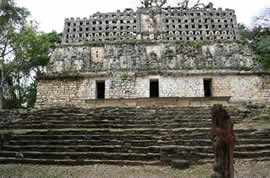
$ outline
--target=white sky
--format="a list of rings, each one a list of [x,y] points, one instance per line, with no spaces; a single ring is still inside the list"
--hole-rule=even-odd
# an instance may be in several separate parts
[[[114,12],[119,9],[120,10],[127,8],[131,8],[135,9],[140,6],[140,0],[74,0],[17,0],[16,2],[21,6],[28,8],[32,14],[32,19],[36,20],[39,24],[40,30],[45,32],[49,32],[55,30],[58,32],[62,32],[64,27],[64,19],[72,17],[88,17],[92,14],[98,11],[101,12]],[[257,1],[249,0],[209,0],[214,3],[214,8],[228,8],[235,9],[237,17],[238,23],[243,23],[248,26],[251,24],[252,18],[257,15],[265,8],[270,8],[270,0],[255,0]],[[176,6],[179,0],[168,0],[168,5],[172,6]],[[210,2],[207,0],[202,0],[202,2]]]

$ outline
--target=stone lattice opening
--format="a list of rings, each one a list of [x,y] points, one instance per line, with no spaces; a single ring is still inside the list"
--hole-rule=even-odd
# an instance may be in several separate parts
[[[204,82],[204,93],[205,97],[211,97],[212,95],[212,80],[210,79],[204,79],[203,84]]]
[[[159,81],[157,80],[150,80],[150,98],[158,98],[159,96]]]
[[[97,88],[96,97],[98,99],[105,99],[105,81],[97,81],[96,84],[96,90]]]

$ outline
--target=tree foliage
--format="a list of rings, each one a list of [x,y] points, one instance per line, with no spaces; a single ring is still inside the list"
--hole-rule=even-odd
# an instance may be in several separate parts
[[[201,2],[201,0],[197,0],[194,2],[191,0],[180,0],[178,4],[181,8],[186,9],[194,9],[207,8],[211,8],[213,7],[213,3],[211,3],[211,2],[207,5]]]
[[[39,75],[45,71],[45,67],[48,63],[51,49],[55,43],[60,43],[61,39],[60,34],[55,32],[47,33],[40,33],[37,26],[34,22],[26,20],[30,13],[27,9],[17,6],[14,0],[6,0],[5,4],[1,6],[0,17],[0,26],[1,24],[0,33],[0,69],[1,73],[0,78],[0,110],[2,107],[2,101],[4,104],[4,108],[17,108],[32,107],[34,104],[36,93],[36,85],[35,76]]]
[[[240,25],[240,31],[242,39],[242,40],[250,44],[253,48],[256,54],[258,59],[262,64],[265,70],[270,71],[270,11],[269,9],[265,9],[262,16],[256,17],[254,19],[254,25],[252,29],[247,29],[244,25]]]
[[[28,10],[27,9],[16,6],[14,0],[6,0],[4,1],[0,1],[2,2],[0,8],[0,73],[1,71],[0,78],[0,110],[3,106],[3,99],[5,91],[5,84],[7,78],[10,71],[9,70],[11,65],[10,64],[14,56],[13,52],[15,51],[14,45],[14,41],[13,41],[15,38],[14,34],[24,27],[25,22],[26,18],[30,14]]]
[[[26,26],[23,30],[18,33],[15,33],[14,36],[16,36],[16,40],[14,40],[14,45],[16,49],[14,52],[14,58],[12,62],[7,64],[6,67],[10,70],[9,76],[12,80],[12,84],[8,86],[9,95],[5,99],[5,108],[16,108],[33,107],[35,99],[36,93],[36,85],[35,76],[39,75],[43,73],[49,61],[49,57],[51,52],[51,48],[55,43],[59,43],[61,39],[59,35],[55,32],[47,33],[41,33],[37,32],[33,26]],[[10,105],[10,103],[16,103],[16,105]]]

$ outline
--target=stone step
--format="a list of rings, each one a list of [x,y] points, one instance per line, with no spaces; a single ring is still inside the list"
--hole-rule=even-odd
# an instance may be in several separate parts
[[[268,137],[266,136],[270,135],[270,131],[269,129],[267,130],[259,131],[255,129],[236,129],[235,128],[234,133],[237,138],[250,138],[255,139],[259,137],[262,138]],[[210,127],[206,128],[176,128],[172,130],[170,130],[171,135],[179,135],[183,137],[189,136],[191,134],[197,133],[201,134],[205,134],[209,135],[211,131]]]
[[[98,129],[96,128],[103,129],[136,129],[134,128],[142,129],[157,128],[157,126],[155,125],[151,125],[145,126],[144,124],[140,125],[118,125],[114,124],[92,125],[83,125],[71,124],[67,125],[45,124],[35,124],[37,125],[32,124],[30,125],[12,125],[5,128],[8,129]]]
[[[68,136],[76,136],[76,135],[83,138],[90,138],[90,136],[94,136],[98,138],[99,136],[103,137],[104,136],[108,136],[109,138],[112,136],[123,136],[132,137],[135,135],[139,135],[141,139],[141,137],[145,137],[152,138],[153,134],[154,136],[159,135],[165,132],[164,134],[168,134],[168,132],[171,138],[176,140],[181,139],[197,139],[201,138],[203,139],[208,138],[206,139],[210,138],[210,129],[198,129],[194,128],[194,129],[190,128],[192,129],[182,129],[174,131],[175,130],[169,131],[156,129],[150,130],[152,129],[140,130],[108,130],[104,129],[98,130],[91,130],[87,131],[82,130],[74,131],[59,131],[37,132],[30,132],[26,134],[17,134],[14,136],[21,137],[30,137],[32,140],[31,136],[36,137],[48,136],[53,139],[53,137],[57,137]],[[261,134],[257,134],[243,133],[246,132],[244,129],[242,134],[238,133],[234,134],[236,135],[236,141],[241,139],[250,140],[256,140],[260,139],[260,141],[264,140],[265,139],[269,139],[269,137],[267,133]]]
[[[71,111],[53,110],[49,110],[42,112],[36,111],[38,112],[27,112],[32,114],[30,115],[36,115],[55,116],[60,116],[69,114],[73,116],[77,116],[83,115],[81,116],[88,115],[88,116],[95,115],[102,115],[121,114],[132,115],[136,114],[145,115],[153,115],[161,113],[165,115],[178,114],[201,114],[199,113],[206,114],[211,114],[211,110],[206,108],[182,108],[176,107],[172,108],[141,108],[140,109],[134,108],[124,108],[113,111],[107,108],[102,110],[96,109],[93,110],[89,109],[84,111],[80,110],[76,111],[78,112]],[[233,113],[235,115],[238,113],[229,112],[229,113]],[[26,116],[29,114],[25,114]]]
[[[167,126],[172,129],[175,128],[210,128],[211,124],[211,123],[208,122],[204,123],[199,123],[201,122],[195,123],[197,122],[193,123],[195,122],[189,123],[182,123],[178,122],[180,123],[168,123],[163,125],[166,126]]]
[[[146,146],[155,145],[158,143],[158,139],[152,137],[152,140],[134,140],[126,139],[124,140],[120,137],[118,137],[118,141],[114,136],[113,140],[103,136],[96,136],[96,138],[94,139],[85,138],[81,140],[77,140],[78,136],[74,139],[70,140],[62,140],[61,138],[57,140],[53,139],[54,140],[35,140],[30,138],[29,136],[29,140],[14,139],[9,141],[9,145],[19,146],[22,145],[61,145],[65,146],[72,145],[94,145],[98,146],[105,145],[121,145],[128,144],[132,146]],[[176,145],[189,146],[211,146],[212,144],[210,139],[195,139],[194,137],[190,139],[185,138],[181,139],[178,139],[180,138],[170,140],[170,144]],[[253,145],[250,145],[250,143],[248,139],[243,140],[245,141],[238,140],[236,143],[236,148],[242,147],[244,149],[256,149],[254,150],[261,148],[268,149],[269,147],[270,140],[269,139],[265,140],[261,139],[256,142],[256,140],[252,140]],[[161,138],[161,139],[165,140],[169,140],[165,138]]]
[[[119,140],[123,141],[136,140],[150,140],[155,141],[161,139],[161,137],[160,136],[150,135],[130,135],[126,134],[128,135],[17,135],[10,139],[11,140],[54,140],[60,140],[58,141],[65,140],[84,140],[88,141],[95,140],[105,140],[103,141],[110,140]]]
[[[28,145],[22,146],[4,145],[3,147],[2,145],[2,150],[8,151],[12,151],[21,152],[28,151],[49,152],[101,152],[120,153],[124,153],[126,152],[131,153],[129,152],[136,153],[149,153],[151,154],[160,152],[160,147],[158,146],[152,146],[136,147],[128,145],[104,145],[100,146],[84,145],[77,145],[73,146],[67,145],[69,146],[59,145],[61,146],[53,145],[54,146],[48,145]]]
[[[212,144],[211,140],[209,139],[192,139],[186,140],[182,139],[178,139],[176,140],[172,140],[173,144],[177,145],[190,146],[197,146],[195,145],[204,146],[211,146]]]
[[[19,153],[22,154],[24,158],[45,159],[92,159],[97,160],[95,159],[102,160],[129,160],[146,161],[150,161],[159,160],[160,158],[160,154],[158,153],[147,154],[129,153],[116,153],[96,152],[38,152],[24,151]],[[16,154],[18,154],[18,152],[8,151],[0,151],[0,157],[16,157]]]
[[[210,133],[206,132],[207,133],[203,133],[195,132],[190,134],[184,133],[177,134],[173,133],[171,133],[169,132],[170,135],[169,136],[173,139],[177,140],[178,139],[199,139],[198,137],[206,138],[210,138]]]
[[[270,157],[257,157],[259,158],[253,157],[255,158],[237,158],[234,160],[241,160],[249,162],[252,161],[257,161],[255,162],[260,161],[270,161]]]
[[[194,128],[207,127],[209,128],[211,124],[209,123],[178,123],[158,124],[94,124],[90,125],[84,124],[55,124],[46,123],[42,124],[31,124],[27,125],[23,124],[12,124],[6,127],[6,129],[59,129],[78,128],[95,129],[100,128],[111,129],[124,129],[141,128],[139,129],[148,128],[162,128],[167,126],[170,128]]]
[[[48,123],[55,124],[109,124],[107,123],[116,124],[146,124],[151,123],[155,124],[160,123],[160,120],[129,120],[131,119],[125,120],[103,120],[89,119],[85,119],[67,120],[62,119],[48,120],[41,120],[43,121],[36,119],[38,120],[25,120],[19,123],[30,124]]]
[[[38,132],[32,131],[34,132],[28,132],[27,135],[98,135],[102,134],[103,135],[135,135],[133,134],[140,135],[146,135],[146,136],[158,134],[163,131],[166,131],[166,129],[151,129],[153,128],[146,129],[142,128],[142,129],[102,129],[85,129],[83,128],[78,130],[74,129],[68,130],[69,129],[59,130],[50,130],[47,132]]]
[[[162,109],[164,110],[159,110],[156,108],[152,110],[147,109],[143,110],[141,107],[141,110],[136,110],[130,111],[120,110],[113,112],[109,110],[101,110],[103,111],[94,110],[92,111],[90,110],[86,112],[81,112],[79,111],[78,113],[70,112],[55,111],[49,112],[30,112],[27,114],[25,114],[25,117],[33,116],[50,117],[60,117],[64,116],[77,117],[89,117],[93,116],[97,117],[104,116],[112,117],[113,115],[132,116],[138,115],[141,116],[157,116],[161,115],[165,116],[186,115],[190,115],[194,116],[201,115],[206,115],[211,116],[211,112],[210,110],[202,109],[195,109],[175,110],[170,110]],[[235,115],[231,115],[233,116],[237,116],[236,113]],[[28,114],[30,113],[31,115]]]
[[[250,151],[242,152],[244,151],[238,152],[240,151],[234,151],[234,157],[237,158],[255,158],[255,159],[257,158],[270,157],[270,150],[263,150],[259,151]]]
[[[160,165],[160,161],[159,160],[153,161],[142,161],[124,160],[102,160],[90,159],[92,160],[86,159],[79,159],[75,160],[67,159],[49,159],[21,158],[19,159],[15,157],[0,157],[0,164],[34,164],[53,165],[86,165],[103,164],[122,165]]]
[[[199,139],[193,138],[187,139],[189,138],[173,139],[172,138],[171,143],[175,145],[192,146],[198,145],[205,146],[211,146],[212,144],[212,142],[210,138],[205,137],[205,139]],[[253,145],[257,146],[256,145],[260,146],[264,145],[266,146],[270,144],[270,139],[238,139],[235,144],[237,145],[235,146],[239,146],[244,145],[242,146],[250,145],[252,147]]]
[[[268,138],[270,137],[265,136],[247,135],[243,137],[241,136],[237,136],[236,134],[235,139],[236,137],[236,143],[249,144],[256,143],[256,139],[259,140],[257,143],[270,143]],[[203,134],[197,134],[193,133],[195,134],[185,135],[181,135],[181,136],[173,134],[172,136],[172,134],[166,139],[171,139],[173,141],[180,141],[181,143],[181,140],[204,139],[211,139],[211,135],[209,133]]]
[[[75,140],[10,140],[8,143],[8,145],[18,146],[37,145],[50,145],[63,146],[82,145],[93,145],[98,146],[117,145],[121,145],[140,146],[145,146],[145,147],[154,145],[158,145],[158,141],[156,140],[115,140],[109,139],[103,140],[99,139],[95,140],[79,140],[73,139]]]
[[[160,124],[135,124],[137,123],[131,124],[123,124],[120,122],[113,124],[115,123],[103,123],[97,124],[89,123],[91,124],[83,123],[70,123],[66,122],[60,123],[55,123],[46,122],[42,123],[31,123],[27,124],[21,123],[11,124],[6,127],[15,128],[20,128],[25,127],[26,129],[28,128],[39,129],[46,128],[50,128],[55,129],[56,127],[61,128],[102,128],[106,129],[107,128],[148,128],[159,128],[158,125]]]
[[[37,119],[27,119],[15,120],[14,122],[10,122],[14,124],[19,123],[31,124],[44,123],[50,122],[48,123],[71,123],[69,124],[76,123],[93,124],[106,123],[125,123],[123,124],[132,123],[160,123],[158,122],[164,123],[168,123],[173,122],[177,123],[179,122],[183,123],[190,122],[207,122],[211,123],[211,119],[209,118],[186,118],[188,117],[180,118],[173,117],[169,118],[161,118],[155,117],[157,118],[152,118],[146,119],[148,118],[143,119],[139,119],[135,117],[131,118],[125,118],[123,119],[119,118],[113,119],[99,118],[101,119],[95,118],[77,118],[73,119],[55,118],[50,119],[46,118],[42,119],[35,118]]]
[[[43,117],[45,118],[46,117],[58,118],[63,117],[71,118],[72,117],[76,118],[77,117],[83,117],[92,116],[86,113],[65,113],[59,112],[55,112],[53,113],[34,113],[27,117],[28,118]],[[91,115],[94,116],[94,115],[95,114]]]
[[[168,161],[174,159],[185,159],[197,162],[201,160],[208,159],[214,159],[214,155],[212,151],[212,153],[196,152],[195,151],[185,152],[177,152],[179,153],[172,152],[168,152],[170,151],[164,152],[165,151],[161,152],[161,161],[168,160]],[[257,160],[261,159],[270,158],[270,151],[268,150],[263,150],[265,151],[247,152],[242,152],[234,151],[234,158],[237,159],[244,159]]]
[[[199,109],[193,108],[181,108],[173,107],[175,108],[170,107],[172,108],[142,108],[138,109],[134,108],[133,110],[129,110],[132,108],[126,108],[115,111],[112,111],[108,109],[102,110],[97,110],[99,109],[93,110],[83,111],[77,112],[80,113],[90,115],[104,115],[117,114],[119,113],[129,115],[135,114],[146,115],[153,115],[157,114],[162,113],[165,115],[170,115],[174,113],[177,114],[188,114],[186,113],[195,114],[200,113],[207,114],[211,114],[211,110],[203,108]],[[68,113],[74,114],[71,112],[63,112],[60,110],[52,112],[50,112],[36,113],[38,114],[45,114],[43,115],[50,114],[59,113],[66,114],[70,114]],[[32,114],[33,116],[35,113],[34,111]],[[76,112],[75,115],[77,114]]]
[[[84,125],[92,127],[97,126],[95,127],[110,126],[115,126],[119,125],[123,127],[126,126],[126,127],[133,126],[148,127],[148,125],[151,125],[151,127],[155,127],[159,128],[159,126],[171,124],[172,125],[176,125],[182,128],[186,125],[196,125],[200,126],[200,124],[203,125],[211,126],[211,120],[200,120],[194,119],[190,120],[186,119],[180,120],[173,119],[165,121],[166,120],[138,120],[135,119],[131,120],[72,120],[68,121],[64,120],[47,120],[41,121],[37,120],[29,121],[31,120],[26,120],[19,122],[11,123],[7,126],[12,127],[18,127],[21,125],[33,126],[39,127],[40,125],[44,125],[48,126],[53,125],[64,125],[75,126],[80,125],[78,126]]]
[[[181,134],[186,134],[188,135],[194,133],[201,133],[199,134],[209,133],[211,129],[209,128],[176,128],[172,130],[170,130],[171,135],[172,134],[178,134],[176,135]]]
[[[71,136],[82,135],[86,137],[95,136],[137,136],[142,136],[149,137],[161,134],[163,132],[162,130],[152,129],[146,128],[148,129],[90,129],[86,130],[85,128],[81,129],[72,129],[72,127],[69,131],[69,129],[56,129],[54,130],[46,129],[43,131],[36,130],[32,130],[32,132],[28,132],[27,133],[28,129],[24,130],[27,132],[22,134],[18,133],[15,133],[11,134],[15,137],[16,136],[29,136],[33,135],[40,136]],[[10,130],[13,131],[15,130]],[[24,131],[23,129],[22,132]]]
[[[121,123],[123,124],[134,123],[138,124],[143,123],[169,123],[173,122],[178,123],[178,122],[185,123],[191,123],[195,122],[196,123],[200,122],[205,123],[211,123],[211,119],[207,118],[189,118],[191,119],[185,118],[167,118],[166,120],[164,119],[157,118],[145,119],[127,118],[123,119],[119,119],[119,118],[111,120],[109,119],[98,119],[86,118],[78,119],[80,118],[72,119],[62,119],[54,118],[52,119],[32,119],[34,120],[26,119],[21,121],[18,123],[31,124],[37,124],[42,122],[49,123],[63,124],[64,123],[75,124],[79,123],[86,124],[93,124],[112,123]],[[17,123],[16,121],[15,124]]]
[[[205,153],[213,153],[213,148],[210,146],[184,146],[176,145],[172,145],[168,147],[164,146],[160,148],[162,152],[163,151],[166,150],[175,153],[185,152],[186,153],[190,152]]]
[[[236,135],[236,140],[241,139],[269,139],[270,132],[269,134],[261,135],[254,134],[250,133],[251,134],[242,134]]]
[[[237,151],[245,152],[248,151],[257,151],[266,150],[270,150],[270,144],[255,144],[249,145],[251,144],[246,145],[240,144],[242,145],[236,145],[234,150]]]
[[[168,150],[171,152],[176,154],[180,152],[191,153],[191,152],[202,153],[213,153],[214,151],[213,147],[211,145],[207,146],[201,146],[198,142],[198,145],[186,146],[175,145],[175,146],[172,145],[168,147],[164,146],[161,146],[161,151]],[[236,145],[234,149],[234,151],[238,153],[247,152],[247,151],[250,152],[267,151],[269,150],[270,153],[270,144],[265,144],[267,145]]]
[[[191,161],[200,162],[201,162],[206,159],[207,160],[211,162],[215,161],[214,160],[214,154],[212,153],[205,153],[195,152],[191,152],[187,154],[178,153],[180,154],[167,154],[161,153],[161,161],[168,160],[168,161],[174,159],[186,159]],[[244,160],[255,161],[266,161],[270,160],[270,151],[268,150],[263,150],[265,151],[249,152],[240,152],[234,151],[234,159]]]
[[[203,107],[185,107],[163,108],[165,107],[159,108],[158,107],[152,108],[149,107],[145,108],[140,108],[142,109],[138,110],[135,108],[125,108],[125,110],[124,110],[120,108],[100,108],[83,110],[78,108],[77,110],[71,110],[55,109],[40,111],[42,110],[32,112],[32,114],[49,115],[54,115],[58,116],[62,114],[71,114],[75,115],[84,114],[93,114],[91,113],[104,114],[122,113],[127,114],[140,113],[144,114],[145,112],[143,111],[148,111],[149,114],[153,114],[161,112],[168,114],[172,113],[197,113],[195,112],[202,113],[211,113],[211,108]],[[230,113],[236,113],[231,111],[230,111]]]
[[[214,158],[214,154],[212,153],[207,153],[195,152],[192,152],[188,153],[176,153],[178,154],[172,153],[161,153],[161,161],[164,161],[168,163],[170,160],[177,159],[184,159],[192,161],[196,161],[197,162],[199,160],[208,159],[212,159]]]
[[[268,144],[270,143],[270,139],[266,138],[267,139],[260,138],[258,137],[257,139],[241,138],[237,138],[236,140],[236,144],[240,145],[245,144],[264,144],[268,143]]]

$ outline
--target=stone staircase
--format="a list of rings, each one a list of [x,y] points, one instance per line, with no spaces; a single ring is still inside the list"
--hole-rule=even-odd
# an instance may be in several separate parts
[[[211,124],[211,107],[207,106],[202,106],[198,107],[167,107],[131,108],[106,108],[90,109],[68,108],[57,108],[45,110],[38,110],[33,112],[12,114],[11,122],[5,122],[1,129],[14,129],[18,132],[6,134],[1,134],[0,151],[0,163],[21,163],[44,164],[57,164],[74,165],[95,164],[102,163],[106,164],[135,165],[148,165],[167,164],[174,159],[184,159],[196,163],[212,161],[214,156],[209,135]],[[235,130],[236,140],[235,157],[243,159],[259,159],[264,160],[270,158],[270,139],[268,138],[270,130],[259,131],[255,130],[245,130]],[[235,123],[240,122],[242,118],[241,114],[229,109],[230,115]]]
[[[199,128],[197,129],[187,129],[171,130],[169,136],[167,136],[168,142],[166,146],[161,146],[161,159],[163,162],[170,163],[171,160],[177,159],[181,159],[188,160],[191,162],[201,164],[199,163],[212,162],[214,158],[214,152],[211,141],[210,136],[210,129],[206,128]],[[270,129],[261,131],[250,129],[235,129],[234,132],[236,138],[236,142],[234,150],[234,158],[238,159],[257,160],[270,160],[270,138],[269,140]]]
[[[21,118],[15,119],[11,122],[4,125],[5,129],[64,129],[69,128],[104,129],[128,129],[151,128],[178,127],[191,128],[206,127],[210,127],[211,115],[210,107],[189,107],[175,108],[171,108],[121,108],[101,108],[85,110],[87,109],[76,109],[66,108],[46,110],[42,110],[30,113],[31,114],[22,115]]]
[[[119,130],[119,131],[100,130],[98,131],[59,131],[37,132],[32,132],[24,134],[12,134],[8,139],[8,143],[3,144],[0,154],[0,162],[9,163],[17,162],[24,163],[35,163],[52,164],[57,163],[70,164],[74,165],[102,163],[123,164],[155,164],[159,163],[160,158],[158,142],[159,138],[159,130],[147,130],[137,131],[133,130],[123,131]],[[22,153],[23,157],[24,158],[16,159],[16,154]]]

